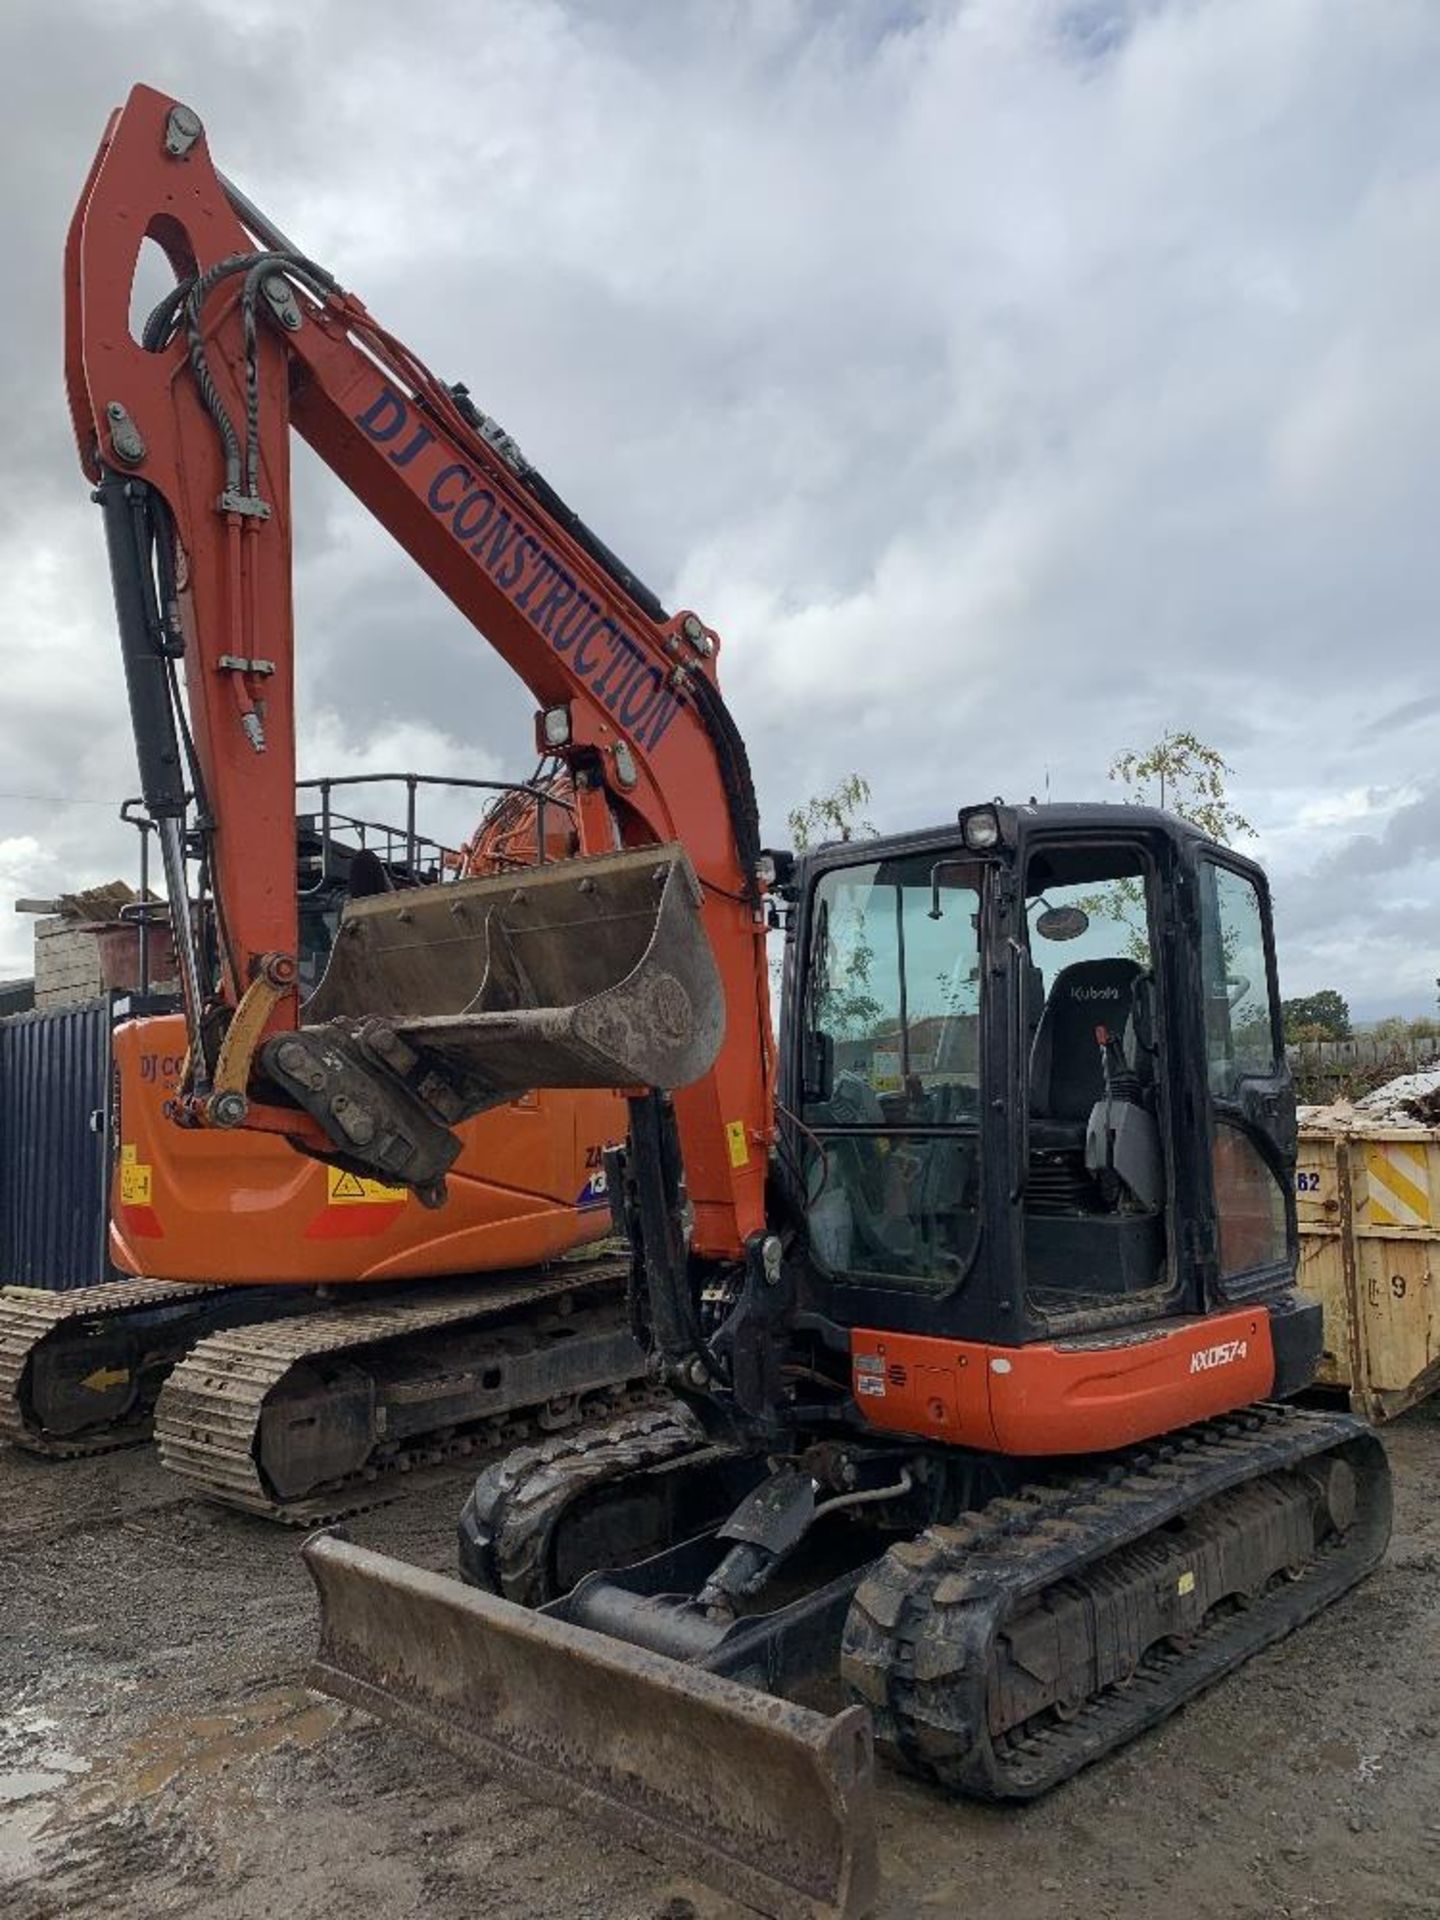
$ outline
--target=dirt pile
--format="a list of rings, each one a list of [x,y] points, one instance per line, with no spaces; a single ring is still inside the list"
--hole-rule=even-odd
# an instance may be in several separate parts
[[[1399,1076],[1356,1101],[1345,1099],[1323,1106],[1302,1106],[1299,1111],[1301,1125],[1319,1131],[1363,1131],[1367,1127],[1440,1127],[1440,1066]]]

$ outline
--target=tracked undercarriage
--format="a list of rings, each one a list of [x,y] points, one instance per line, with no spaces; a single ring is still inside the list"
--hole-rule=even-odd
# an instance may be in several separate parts
[[[316,1524],[392,1499],[418,1473],[653,1398],[623,1310],[624,1261],[591,1257],[542,1272],[374,1290],[344,1306],[296,1289],[186,1288],[153,1281],[122,1282],[68,1297],[6,1290],[0,1300],[0,1436],[49,1457],[69,1458],[142,1442],[153,1430],[162,1463],[205,1497],[290,1524]]]
[[[191,1285],[132,1278],[60,1294],[16,1287],[0,1287],[0,1438],[50,1458],[67,1459],[143,1443],[151,1434],[156,1398],[170,1371],[193,1344],[211,1332],[277,1311],[308,1311],[315,1303],[309,1292]]]
[[[711,1443],[685,1412],[657,1409],[523,1449],[484,1474],[461,1522],[461,1567],[486,1593],[424,1576],[325,1536],[306,1545],[325,1609],[317,1682],[516,1776],[532,1791],[603,1814],[606,1821],[779,1914],[862,1913],[873,1879],[874,1805],[865,1720],[889,1755],[951,1791],[988,1799],[1029,1800],[1136,1735],[1326,1605],[1376,1565],[1390,1533],[1389,1480],[1381,1443],[1353,1418],[1264,1405],[1099,1459],[1048,1465],[988,1500],[885,1545],[884,1502],[820,1505],[803,1538],[738,1605],[716,1603],[716,1570],[751,1538],[761,1491],[777,1484],[764,1459]],[[676,1721],[699,1683],[707,1703],[706,1766],[712,1798],[703,1822],[692,1805],[696,1785],[666,1742],[641,1733]]]

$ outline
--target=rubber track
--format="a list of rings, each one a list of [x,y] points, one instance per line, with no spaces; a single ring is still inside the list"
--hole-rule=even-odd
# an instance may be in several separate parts
[[[1353,1417],[1263,1405],[1120,1453],[1085,1471],[1043,1482],[889,1550],[857,1589],[843,1636],[842,1673],[854,1695],[872,1708],[878,1737],[911,1767],[954,1791],[990,1800],[1030,1800],[1169,1714],[1184,1701],[1338,1597],[1379,1561],[1389,1534],[1389,1483],[1380,1442]],[[1374,1451],[1358,1475],[1360,1502],[1355,1522],[1296,1578],[1280,1582],[1242,1611],[1218,1608],[1181,1649],[1165,1641],[1143,1658],[1127,1684],[1104,1689],[1069,1718],[1043,1716],[992,1741],[986,1716],[992,1648],[1026,1601],[1063,1582],[1083,1582],[1086,1568],[1128,1549],[1138,1553],[1172,1519],[1340,1446]]]
[[[519,1448],[483,1472],[459,1520],[461,1577],[526,1607],[537,1607],[555,1597],[549,1590],[550,1546],[557,1528],[577,1498],[609,1480],[659,1465],[704,1447],[706,1437],[691,1415],[674,1401],[600,1425],[594,1423],[550,1437],[538,1445]]]
[[[130,1310],[216,1295],[217,1288],[141,1279],[102,1283],[60,1294],[15,1287],[0,1288],[0,1437],[34,1453],[57,1459],[80,1458],[143,1443],[150,1435],[152,1422],[149,1413],[132,1422],[100,1429],[92,1436],[51,1436],[34,1427],[26,1416],[20,1397],[23,1377],[32,1351],[67,1322],[104,1319]]]
[[[542,1431],[537,1417],[520,1408],[437,1441],[418,1439],[313,1496],[283,1502],[270,1494],[257,1467],[258,1430],[265,1402],[291,1370],[309,1360],[351,1354],[381,1344],[407,1344],[444,1330],[480,1328],[488,1322],[513,1324],[516,1315],[572,1294],[623,1282],[629,1262],[607,1258],[568,1270],[529,1276],[508,1286],[491,1281],[412,1288],[382,1304],[334,1309],[290,1321],[256,1324],[213,1335],[199,1342],[172,1372],[156,1405],[155,1436],[162,1464],[204,1497],[292,1526],[324,1525],[392,1499],[414,1484],[413,1475],[530,1438]],[[599,1406],[635,1397],[623,1386],[598,1399]]]

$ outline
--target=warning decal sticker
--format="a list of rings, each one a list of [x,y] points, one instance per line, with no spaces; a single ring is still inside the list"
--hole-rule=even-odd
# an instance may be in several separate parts
[[[394,1186],[331,1166],[327,1170],[327,1185],[328,1201],[331,1206],[394,1205],[407,1200],[408,1190],[402,1186]]]
[[[127,1161],[122,1158],[120,1173],[120,1197],[122,1204],[129,1206],[148,1206],[152,1204],[152,1167],[148,1164],[139,1162],[132,1158]]]

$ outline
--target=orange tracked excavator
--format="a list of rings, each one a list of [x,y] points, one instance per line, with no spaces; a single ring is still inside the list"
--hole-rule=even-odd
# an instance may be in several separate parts
[[[73,1457],[154,1434],[162,1463],[199,1493],[297,1521],[379,1499],[417,1465],[473,1452],[526,1427],[557,1428],[585,1405],[633,1397],[600,1391],[636,1373],[636,1352],[612,1323],[571,1384],[558,1370],[537,1403],[514,1366],[525,1306],[511,1292],[518,1271],[581,1256],[610,1233],[602,1154],[624,1128],[623,1107],[605,1092],[529,1094],[465,1124],[443,1216],[420,1207],[405,1187],[363,1178],[296,1152],[279,1136],[176,1127],[170,1116],[186,1049],[182,1013],[141,1011],[143,995],[113,1031],[111,1250],[115,1264],[140,1280],[61,1299],[25,1294],[0,1295],[0,1333],[17,1332],[19,1391],[11,1394],[12,1424],[33,1450]],[[388,776],[325,783],[324,812],[301,818],[301,979],[323,964],[343,902],[383,883],[404,890],[426,875],[425,840],[414,831],[338,814],[336,803]],[[501,790],[469,844],[445,855],[457,874],[516,873],[537,861],[536,814],[545,821],[545,858],[576,851],[566,784],[549,783]],[[583,1271],[540,1332],[567,1342],[586,1323],[568,1312],[605,1273],[618,1294],[614,1259]],[[467,1415],[455,1400],[467,1320],[490,1381]],[[442,1346],[451,1378],[432,1424],[415,1380],[434,1371]],[[486,1274],[503,1282],[513,1305],[490,1316],[487,1296],[463,1277]],[[383,1356],[387,1389],[376,1398],[363,1370]],[[385,1353],[361,1334],[383,1312]]]
[[[523,875],[349,903],[324,980],[302,1003],[283,965],[292,929],[275,904],[224,934],[228,1021],[194,1030],[182,1107],[203,1126],[276,1130],[331,1164],[439,1200],[465,1117],[528,1087],[615,1087],[628,1095],[628,1141],[606,1157],[612,1203],[629,1239],[631,1324],[672,1402],[523,1446],[482,1474],[461,1520],[462,1584],[319,1535],[305,1549],[323,1606],[317,1681],[681,1861],[772,1914],[861,1914],[875,1893],[872,1735],[947,1791],[1026,1800],[1143,1729],[1343,1592],[1377,1562],[1390,1529],[1385,1453],[1360,1421],[1283,1404],[1315,1374],[1320,1309],[1295,1292],[1294,1107],[1281,1041],[1269,895],[1260,869],[1169,816],[1131,807],[975,805],[934,829],[791,856],[762,853],[745,746],[717,687],[718,637],[694,614],[668,615],[579,522],[464,390],[446,387],[214,171],[196,115],[140,88],[107,132],[71,241],[83,442],[120,538],[136,513],[188,583],[178,641],[130,621],[132,682],[182,641],[218,790],[285,737],[285,427],[293,423],[463,609],[537,696],[540,740],[570,769],[586,853]],[[114,349],[128,272],[147,232],[166,246],[179,280],[137,353]],[[764,941],[773,918],[787,928],[781,1045],[772,1045]],[[209,863],[221,881],[238,859],[216,829]]]
[[[254,900],[290,893],[293,947],[277,965],[304,995],[318,984],[345,904],[372,896],[403,899],[423,883],[524,874],[582,850],[580,811],[568,771],[548,758],[529,784],[377,774],[303,782],[319,805],[279,835],[277,783],[289,781],[294,752],[283,715],[275,745],[228,769],[225,818],[233,871],[222,877],[213,860],[218,816],[195,802],[226,787],[209,769],[211,689],[182,646],[185,550],[172,525],[168,557],[144,522],[168,508],[130,493],[127,515],[105,508],[137,743],[167,861],[172,900],[197,864],[202,879],[187,941],[175,928],[186,1012],[131,1008],[113,1030],[111,1255],[131,1279],[67,1295],[0,1288],[0,1436],[50,1458],[71,1458],[156,1437],[163,1463],[202,1493],[274,1517],[300,1522],[374,1503],[411,1471],[576,1419],[578,1411],[650,1398],[629,1388],[643,1368],[622,1308],[623,1263],[596,1248],[611,1233],[602,1152],[624,1129],[624,1105],[608,1090],[529,1090],[460,1122],[443,1215],[421,1205],[411,1186],[323,1160],[280,1130],[235,1131],[190,1098],[209,1053],[218,1061],[234,1011],[234,939],[248,932]],[[454,851],[417,832],[416,797],[441,786],[493,796],[471,840]],[[405,824],[390,827],[353,812],[355,792],[399,783],[406,789]],[[71,399],[82,406],[81,337],[71,330]],[[153,650],[146,670],[133,655],[138,618]],[[175,667],[187,668],[192,729],[181,707]],[[94,441],[77,425],[87,461]]]

